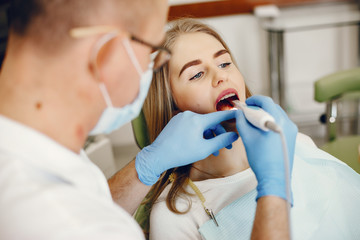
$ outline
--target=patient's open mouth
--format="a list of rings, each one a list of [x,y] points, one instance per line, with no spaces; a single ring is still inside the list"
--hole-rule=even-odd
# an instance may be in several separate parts
[[[233,91],[229,93],[223,92],[225,94],[221,94],[218,100],[217,101],[216,106],[216,110],[219,111],[229,110],[233,108],[234,106],[232,102],[232,100],[239,100],[237,94]]]

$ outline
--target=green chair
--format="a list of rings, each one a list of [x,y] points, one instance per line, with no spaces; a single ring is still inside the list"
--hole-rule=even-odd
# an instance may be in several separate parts
[[[136,143],[140,149],[150,144],[147,127],[144,114],[143,115],[143,111],[141,111],[138,117],[133,120],[132,121],[132,126],[133,132],[135,139]]]
[[[339,130],[340,129],[338,112],[347,105],[344,105],[352,101],[352,102],[357,104],[357,123],[359,127],[360,80],[360,68],[355,68],[350,70],[340,71],[326,76],[319,79],[315,82],[315,92],[314,96],[316,101],[321,102],[326,102],[326,111],[327,137],[328,142],[324,146],[320,147],[325,151],[336,157],[346,163],[360,174],[359,149],[360,141],[359,130],[354,134],[340,137]]]
[[[137,144],[140,149],[150,144],[147,127],[144,115],[142,111],[141,112],[137,118],[132,121],[133,134],[134,134],[136,144]],[[141,204],[138,208],[134,216],[135,220],[138,222],[142,229],[146,237],[147,240],[148,238],[149,230],[150,224],[149,226],[150,205],[145,203],[146,204]],[[144,200],[148,199],[147,198],[146,196]]]

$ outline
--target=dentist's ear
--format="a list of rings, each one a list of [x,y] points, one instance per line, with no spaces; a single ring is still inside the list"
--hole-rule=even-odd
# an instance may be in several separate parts
[[[107,79],[107,75],[111,73],[108,70],[111,65],[116,66],[112,64],[112,59],[117,59],[119,63],[120,61],[118,54],[119,49],[117,48],[122,48],[122,45],[117,42],[125,37],[125,34],[117,32],[111,32],[104,35],[98,39],[94,46],[92,50],[89,64],[89,68],[91,73],[96,81],[103,82]],[[115,56],[113,55],[117,55],[117,57]]]

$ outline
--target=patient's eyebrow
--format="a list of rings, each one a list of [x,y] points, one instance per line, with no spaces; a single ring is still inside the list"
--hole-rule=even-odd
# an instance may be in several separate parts
[[[179,76],[180,78],[180,74],[181,75],[183,71],[192,66],[197,65],[202,63],[201,60],[193,60],[195,61],[191,61],[185,64],[180,71]],[[227,53],[229,54],[228,50],[224,49],[220,50],[218,52],[214,53],[213,58],[216,58],[222,55]]]
[[[202,62],[199,60],[195,60],[191,61],[185,64],[180,71],[179,76],[180,78],[180,76],[184,70],[192,66],[201,64]]]
[[[229,53],[228,50],[224,49],[223,49],[221,50],[220,50],[213,55],[214,58],[216,58],[224,54]]]

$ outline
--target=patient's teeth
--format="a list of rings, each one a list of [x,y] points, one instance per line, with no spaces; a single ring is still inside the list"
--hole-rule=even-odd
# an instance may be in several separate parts
[[[225,99],[230,97],[235,96],[235,93],[230,93],[232,94],[228,94],[221,98],[220,101],[221,101]]]

